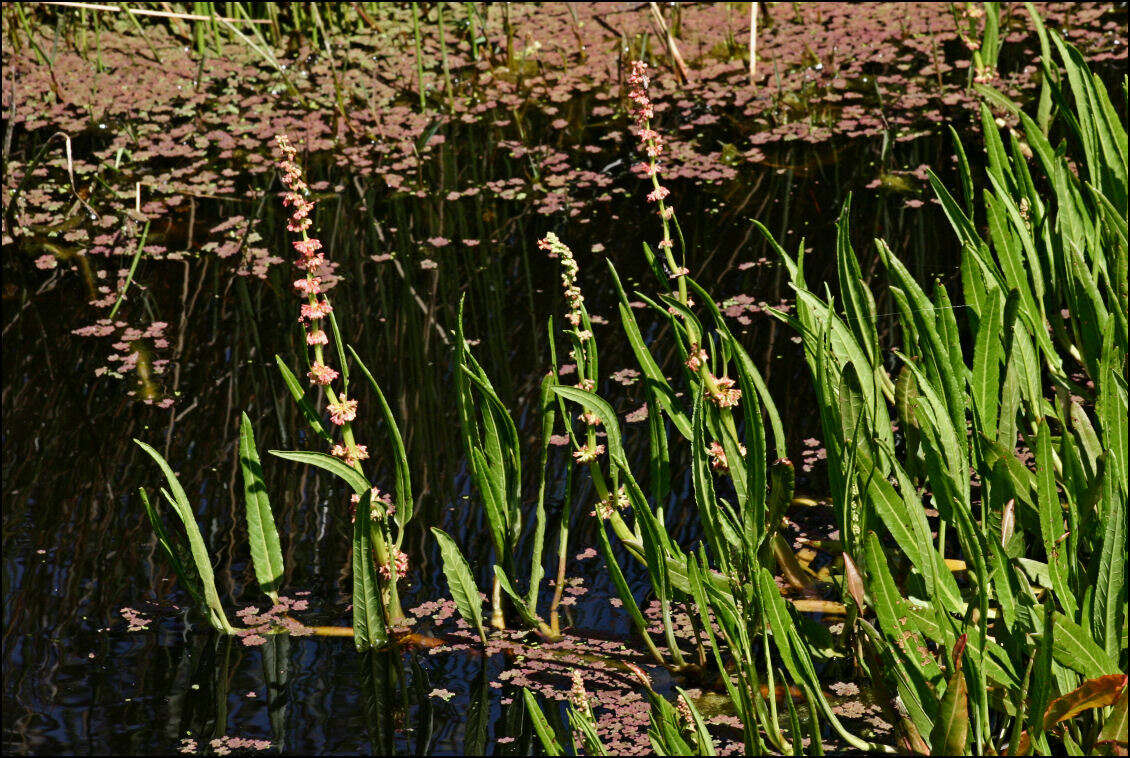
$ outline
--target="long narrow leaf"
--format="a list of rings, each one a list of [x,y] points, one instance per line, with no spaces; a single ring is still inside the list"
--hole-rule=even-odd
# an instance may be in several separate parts
[[[239,455],[243,484],[245,507],[251,556],[260,588],[274,603],[278,603],[278,592],[284,569],[279,537],[275,524],[264,480],[250,419],[244,412],[241,419]]]

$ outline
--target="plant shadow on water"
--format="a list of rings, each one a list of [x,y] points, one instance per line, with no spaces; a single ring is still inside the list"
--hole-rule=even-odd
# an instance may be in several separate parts
[[[30,199],[52,208],[20,237],[5,225],[3,321],[4,750],[18,752],[283,751],[297,753],[518,753],[542,748],[523,703],[522,688],[563,693],[574,665],[587,666],[589,691],[625,723],[609,740],[623,752],[647,752],[648,705],[629,666],[649,666],[595,550],[602,524],[590,517],[591,481],[568,482],[568,444],[550,445],[546,504],[555,519],[568,492],[573,506],[563,611],[566,640],[534,644],[521,632],[498,633],[484,650],[452,607],[431,525],[448,532],[471,560],[479,587],[490,586],[491,539],[459,437],[451,347],[462,295],[467,338],[516,422],[524,456],[539,445],[538,386],[550,367],[545,323],[563,310],[557,268],[533,244],[550,228],[568,236],[602,353],[601,394],[621,412],[638,411],[647,399],[630,347],[615,332],[618,297],[603,259],[612,259],[627,292],[653,291],[651,271],[638,251],[654,230],[642,209],[643,183],[617,161],[629,161],[622,115],[610,117],[619,84],[567,93],[581,103],[561,114],[527,107],[510,91],[474,119],[421,117],[399,149],[416,158],[378,181],[353,136],[347,161],[322,126],[304,163],[320,205],[317,221],[336,266],[332,291],[336,318],[383,388],[404,434],[418,511],[403,538],[412,565],[401,587],[403,608],[419,622],[400,650],[357,652],[347,636],[269,634],[261,646],[217,634],[188,612],[194,602],[159,549],[136,491],[156,481],[152,461],[126,440],[142,438],[175,463],[210,551],[221,599],[244,610],[263,602],[246,544],[238,443],[240,410],[247,409],[260,450],[310,448],[304,420],[277,375],[273,358],[305,349],[292,312],[289,266],[271,255],[290,249],[267,149],[238,148],[194,166],[220,175],[250,163],[261,167],[233,193],[187,190],[151,224],[99,243],[106,230],[73,204],[65,161],[47,158],[56,188]],[[697,282],[711,292],[775,397],[798,470],[798,501],[786,539],[836,540],[834,518],[815,515],[829,505],[819,422],[801,343],[765,310],[792,303],[788,272],[749,219],[758,219],[791,251],[804,236],[809,289],[836,282],[836,215],[854,189],[852,234],[860,251],[873,236],[887,240],[919,279],[958,283],[960,246],[929,197],[922,167],[932,165],[950,187],[956,182],[947,134],[929,127],[908,141],[883,133],[752,143],[758,159],[734,158],[732,130],[748,138],[764,129],[733,103],[705,104],[730,84],[703,75],[706,94],[676,107],[681,94],[672,84],[663,101],[699,130],[670,183]],[[262,465],[283,546],[280,597],[309,628],[349,625],[352,528],[347,487],[319,470],[265,456]],[[24,117],[15,133],[22,175],[56,127],[71,129],[75,156],[107,149],[104,124],[90,113],[82,126]],[[656,692],[694,691],[698,709],[736,746],[742,734],[717,682],[649,667]],[[687,546],[703,537],[693,508],[690,456],[676,452],[663,513],[671,538]],[[532,191],[557,149],[601,145],[583,167],[597,188],[566,197]],[[525,8],[520,18],[486,18],[492,45],[459,38],[460,56],[478,44],[512,63],[498,78],[532,76],[514,58],[535,48],[508,33],[537,23]],[[98,216],[122,210],[146,163],[120,171],[109,157],[79,168],[99,176]],[[807,79],[781,90],[781,109],[817,130],[824,116],[807,102],[813,88],[832,91],[809,61]],[[115,305],[117,289],[98,290],[130,268],[122,314],[109,331],[118,361],[108,360],[106,345],[76,334]],[[689,10],[684,32],[696,72],[723,65],[701,49],[724,38],[711,16],[695,32]],[[425,35],[434,110],[442,100],[440,51],[433,14]],[[636,471],[647,471],[647,424],[627,423],[623,439]],[[648,44],[646,12],[611,18],[636,52]],[[147,55],[147,44],[124,25],[99,30],[127,56]],[[899,309],[884,291],[876,303],[880,336],[896,331]],[[626,581],[637,599],[651,590],[646,567],[622,559]],[[575,44],[593,58],[616,37],[578,31]],[[394,481],[394,462],[374,453],[369,470],[375,483]],[[125,132],[147,121],[132,105],[106,123]],[[337,75],[332,53],[309,67],[324,85]],[[781,709],[808,709],[803,695],[778,685]],[[696,621],[675,608],[679,640],[697,639]],[[799,572],[820,572],[827,557],[801,549]],[[649,344],[668,326],[640,312],[641,327]],[[655,603],[642,609],[657,639],[665,629]],[[519,560],[528,563],[533,518],[525,518]],[[519,491],[537,492],[539,471],[527,465]],[[40,66],[31,47],[20,52],[21,76]],[[871,707],[849,693],[845,709],[863,719]],[[673,348],[656,356],[665,372],[681,363]],[[159,247],[132,271],[128,251]],[[356,381],[361,407],[377,408],[376,396]],[[558,734],[568,731],[564,709],[549,710]],[[806,621],[827,625],[816,595]],[[113,246],[111,262],[80,248]],[[510,116],[517,135],[487,126]],[[5,111],[21,97],[4,81]],[[477,196],[458,189],[493,184],[497,190]],[[273,68],[254,73],[282,91]],[[882,269],[874,257],[863,262],[867,279]],[[395,74],[408,82],[418,75],[413,64]],[[411,29],[401,8],[391,22]],[[5,212],[15,182],[5,177]],[[390,101],[415,100],[407,87]]]

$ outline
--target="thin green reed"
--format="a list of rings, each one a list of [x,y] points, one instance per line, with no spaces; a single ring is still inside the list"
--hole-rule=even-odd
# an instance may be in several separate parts
[[[412,12],[412,28],[416,67],[419,104],[421,112],[427,112],[424,82],[423,56],[421,44],[419,24],[419,8],[417,3],[410,3]]]
[[[446,3],[440,1],[437,5],[439,43],[440,48],[446,93],[447,92],[449,111],[454,112],[454,92],[448,58],[446,37],[445,30],[445,19],[444,12]]]

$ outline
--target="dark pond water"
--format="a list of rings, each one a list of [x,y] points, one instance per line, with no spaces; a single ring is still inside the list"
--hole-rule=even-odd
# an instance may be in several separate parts
[[[183,260],[143,259],[137,272],[146,322],[167,321],[168,364],[159,389],[133,377],[114,382],[105,374],[108,346],[71,333],[91,322],[88,285],[80,275],[54,276],[9,262],[43,252],[5,244],[3,316],[3,749],[15,753],[164,753],[224,738],[270,741],[270,749],[294,753],[527,753],[537,743],[519,709],[511,706],[519,654],[503,651],[484,656],[459,644],[458,630],[432,620],[447,592],[428,526],[438,525],[457,539],[486,587],[493,555],[465,465],[451,388],[451,339],[457,302],[467,295],[467,336],[519,425],[531,458],[536,455],[538,383],[549,366],[546,320],[562,314],[557,263],[540,256],[535,240],[553,230],[577,252],[588,310],[609,320],[597,330],[603,379],[598,391],[624,413],[643,403],[642,387],[612,377],[636,364],[621,335],[605,258],[614,262],[629,291],[656,292],[639,247],[655,233],[638,182],[622,165],[604,170],[618,194],[584,208],[584,222],[538,211],[543,200],[514,196],[504,202],[444,203],[442,184],[423,198],[371,191],[363,173],[319,151],[309,158],[311,180],[328,182],[316,225],[343,277],[331,293],[342,327],[385,391],[405,433],[419,511],[404,543],[412,565],[405,584],[405,609],[421,607],[417,643],[400,651],[358,655],[349,637],[273,637],[261,648],[218,637],[189,609],[190,600],[159,552],[136,491],[160,486],[160,474],[130,439],[149,441],[171,461],[192,498],[228,612],[261,604],[247,550],[235,449],[240,411],[251,416],[260,449],[313,447],[274,367],[273,355],[294,356],[295,327],[286,266],[276,265],[266,278],[234,276],[231,263],[207,254]],[[696,279],[721,302],[767,379],[786,426],[801,493],[819,500],[826,492],[818,454],[820,431],[799,346],[760,306],[791,300],[773,254],[750,221],[758,218],[792,251],[805,238],[813,287],[833,272],[834,221],[848,193],[854,191],[852,235],[868,276],[876,270],[870,240],[879,235],[919,274],[953,280],[957,251],[939,209],[890,178],[928,163],[953,180],[947,137],[935,123],[910,143],[863,137],[764,147],[765,159],[717,182],[670,181]],[[350,579],[349,493],[319,472],[264,456],[264,469],[285,553],[284,594],[307,605],[297,616],[308,625],[349,625]],[[576,482],[567,576],[575,582],[566,645],[631,660],[629,628],[598,558],[582,557],[594,541],[587,482]],[[258,218],[263,250],[288,250],[282,218],[265,180],[240,199],[196,198],[152,227],[150,243],[191,248],[206,232],[236,214]],[[687,546],[698,537],[687,474],[678,474],[665,512],[672,534]],[[457,171],[493,140],[488,131],[447,126],[446,154]],[[551,449],[550,524],[561,510],[569,461],[566,447]],[[374,452],[370,473],[378,484],[393,478],[381,435],[362,418],[358,432]],[[490,163],[477,181],[504,181],[526,171],[519,163]],[[627,425],[626,444],[640,462],[646,454],[647,425]],[[75,154],[100,148],[98,127],[74,135]],[[20,128],[15,141],[28,153],[50,131]],[[647,579],[635,564],[624,562],[629,581],[645,603]],[[645,338],[654,340],[662,324],[640,311]],[[551,684],[564,680],[551,664],[530,675]],[[149,621],[143,630],[128,632],[127,607]],[[884,329],[894,328],[891,304],[878,303]],[[525,493],[536,492],[536,470],[527,463]],[[141,401],[172,397],[169,410]],[[452,244],[415,242],[446,235]],[[616,156],[600,156],[598,172]]]

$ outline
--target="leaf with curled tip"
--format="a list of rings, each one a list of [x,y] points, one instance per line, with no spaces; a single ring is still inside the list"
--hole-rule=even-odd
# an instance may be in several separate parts
[[[963,634],[955,644],[953,656],[954,661],[953,672],[950,677],[935,720],[930,738],[932,755],[968,755],[969,727],[968,694],[966,682],[962,667],[962,654],[967,638]]]

